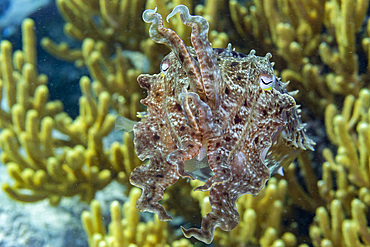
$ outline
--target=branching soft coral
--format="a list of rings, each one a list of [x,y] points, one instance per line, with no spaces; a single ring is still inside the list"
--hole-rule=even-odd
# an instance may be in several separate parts
[[[2,106],[0,113],[0,126],[3,130],[0,135],[1,160],[7,167],[9,173],[14,180],[14,185],[4,184],[3,189],[8,195],[17,200],[28,202],[38,201],[47,198],[53,205],[58,204],[62,197],[67,196],[80,195],[82,200],[89,201],[94,197],[96,191],[102,189],[114,179],[127,184],[128,180],[128,174],[138,163],[138,159],[134,154],[132,141],[127,133],[123,138],[124,144],[115,143],[108,149],[103,148],[103,140],[113,129],[115,121],[115,116],[109,113],[112,99],[108,92],[101,90],[93,90],[90,80],[86,77],[81,77],[80,84],[83,94],[80,100],[80,115],[74,120],[64,113],[61,102],[48,102],[49,92],[47,86],[48,79],[45,75],[39,74],[36,69],[36,41],[33,21],[27,18],[22,24],[23,44],[23,51],[15,51],[12,58],[12,45],[7,41],[1,41],[1,80],[0,87]]]
[[[221,246],[232,246],[259,245],[264,247],[271,246],[297,246],[297,240],[296,236],[283,227],[283,222],[284,212],[288,206],[287,201],[287,182],[283,179],[279,181],[275,178],[271,178],[265,189],[255,196],[251,195],[245,195],[239,198],[237,202],[237,208],[240,213],[241,220],[238,226],[230,232],[226,232],[216,229],[214,242]],[[211,211],[209,203],[208,192],[192,191],[191,196],[199,201],[202,217]],[[194,188],[198,186],[202,182],[196,181],[190,182]]]
[[[91,203],[91,212],[84,211],[81,217],[84,228],[87,234],[90,247],[106,246],[107,247],[142,246],[189,247],[193,245],[188,241],[190,240],[183,239],[175,241],[171,241],[171,236],[169,236],[167,228],[167,223],[159,221],[157,217],[154,219],[145,223],[139,221],[139,212],[136,208],[136,201],[141,195],[140,189],[134,188],[130,190],[129,200],[121,207],[117,201],[112,202],[110,207],[111,217],[111,221],[107,231],[104,226],[99,203],[94,200]]]
[[[323,154],[326,160],[323,166],[323,178],[317,183],[321,197],[325,200],[327,206],[317,208],[314,224],[310,227],[310,235],[313,242],[314,246],[368,246],[370,243],[370,224],[367,217],[370,204],[370,184],[369,155],[370,145],[369,139],[370,133],[370,93],[368,89],[361,89],[358,99],[351,95],[345,98],[343,108],[341,112],[333,105],[329,105],[326,110],[326,128],[330,139],[338,148],[336,156],[328,149],[324,150]]]

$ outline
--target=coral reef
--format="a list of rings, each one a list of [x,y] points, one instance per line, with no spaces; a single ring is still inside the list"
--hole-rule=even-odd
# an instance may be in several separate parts
[[[177,5],[176,1],[168,1],[169,3],[155,0],[147,1],[141,0],[132,2],[131,0],[112,1],[106,0],[102,1],[92,0],[57,0],[57,6],[66,22],[64,29],[66,34],[78,40],[84,41],[88,38],[105,45],[105,51],[99,54],[106,58],[113,54],[117,49],[121,49],[135,51],[141,51],[148,57],[151,62],[151,71],[156,71],[160,62],[164,55],[168,53],[168,49],[164,46],[158,45],[147,37],[148,28],[141,18],[142,12],[146,9],[154,9],[156,6],[158,13],[167,16],[171,11],[173,7]],[[67,61],[73,61],[78,66],[82,66],[87,61],[83,57],[84,52],[80,49],[73,49],[69,48],[67,43],[63,43],[57,44],[48,38],[44,38],[41,43],[45,49],[55,56]],[[205,8],[201,5],[197,5],[197,14],[205,14],[209,21],[211,19],[211,26],[219,26],[220,19],[216,17],[219,10],[224,8],[225,3],[220,2],[215,4],[209,1],[209,6]],[[226,33],[213,30],[210,34],[210,39],[215,47],[226,47],[228,40]],[[190,34],[190,29],[183,26],[179,19],[175,19],[171,23],[167,23],[167,26],[178,33],[180,37],[188,37]],[[136,78],[139,73],[136,73],[136,77],[132,77],[120,85],[129,85],[133,87],[137,86]],[[190,7],[195,4],[190,0],[180,2]],[[186,43],[190,45],[190,39]],[[122,93],[118,91],[115,93]]]
[[[78,40],[83,41],[81,49],[72,49],[64,42],[57,44],[48,38],[44,38],[41,42],[42,47],[55,56],[66,61],[74,62],[76,66],[87,66],[94,83],[98,87],[97,92],[106,91],[111,95],[112,101],[112,105],[118,114],[132,119],[136,119],[136,112],[140,111],[139,100],[143,96],[140,92],[136,79],[141,72],[139,69],[133,67],[128,58],[122,55],[122,49],[138,50],[138,46],[144,35],[145,28],[140,19],[143,1],[137,1],[133,4],[129,1],[87,1],[65,0],[58,0],[56,2],[61,14],[67,22],[64,28],[66,34]],[[135,23],[131,20],[137,20]]]
[[[334,0],[326,1],[311,0],[307,1],[283,1],[279,0],[259,1],[253,1],[249,4],[243,4],[233,0],[230,3],[230,12],[235,28],[242,37],[254,44],[262,43],[266,46],[258,46],[265,51],[275,51],[285,63],[278,65],[283,80],[291,80],[296,88],[302,90],[307,93],[298,95],[298,101],[304,101],[311,110],[317,114],[322,114],[326,106],[334,101],[336,95],[357,94],[364,85],[363,80],[369,77],[359,69],[359,63],[361,47],[355,48],[360,45],[356,40],[366,19],[369,2],[360,0],[355,3],[350,0],[338,1]],[[366,36],[362,39],[364,49],[368,50],[369,40]]]
[[[287,189],[288,183],[283,179],[279,180],[275,178],[271,178],[264,190],[256,196],[250,195],[245,195],[239,198],[236,205],[240,215],[241,220],[238,226],[233,230],[229,232],[225,232],[218,229],[215,233],[214,241],[221,246],[252,246],[256,245],[265,246],[297,246],[297,241],[296,237],[293,233],[289,232],[288,227],[282,225],[282,219],[284,216],[284,209],[288,207],[287,194]],[[191,195],[199,202],[203,216],[210,212],[209,199],[208,192],[199,192],[193,191]],[[191,183],[194,188],[202,184],[198,181],[192,181]]]
[[[117,201],[112,202],[110,207],[111,215],[111,221],[108,227],[108,232],[105,228],[102,218],[100,206],[98,201],[94,200],[91,203],[91,212],[84,211],[81,216],[83,225],[88,237],[89,245],[91,247],[98,247],[102,246],[111,247],[120,247],[129,246],[136,247],[143,246],[186,247],[193,246],[188,240],[184,239],[174,241],[172,236],[169,235],[167,223],[159,221],[157,217],[147,222],[139,222],[139,213],[136,207],[136,202],[140,195],[141,194],[140,189],[132,188],[130,192],[128,201],[121,207]]]
[[[23,50],[12,53],[12,45],[7,41],[1,41],[1,81],[0,85],[3,107],[0,111],[0,126],[3,130],[0,135],[1,160],[7,167],[9,173],[15,180],[14,185],[3,184],[2,188],[10,196],[17,200],[28,202],[38,201],[47,198],[55,206],[63,196],[80,195],[83,201],[89,201],[93,198],[96,191],[102,189],[115,178],[122,183],[127,183],[128,174],[138,164],[138,160],[134,154],[132,142],[128,134],[123,135],[124,144],[115,143],[105,150],[103,146],[103,139],[112,131],[115,121],[115,116],[108,112],[111,104],[111,95],[97,87],[93,91],[90,79],[86,77],[81,77],[80,84],[83,95],[80,99],[80,116],[73,120],[64,112],[61,102],[48,102],[49,92],[47,86],[48,81],[46,76],[37,72],[36,65],[36,42],[34,30],[34,23],[31,19],[27,19],[22,23],[23,43]]]
[[[213,245],[258,246],[370,246],[369,218],[370,190],[369,152],[370,148],[370,103],[369,82],[370,43],[369,0],[307,0],[255,0],[247,1],[227,0],[181,1],[190,8],[190,13],[204,16],[210,24],[209,39],[214,47],[225,48],[229,41],[238,52],[248,53],[253,48],[259,55],[271,52],[276,62],[275,73],[285,81],[290,80],[289,90],[301,90],[295,97],[302,106],[302,115],[310,130],[317,126],[314,139],[318,144],[316,153],[305,152],[299,155],[298,160],[285,169],[285,177],[276,175],[257,196],[243,195],[236,203],[242,222],[231,232],[216,230]],[[145,110],[138,101],[146,95],[138,85],[136,78],[139,74],[157,72],[160,62],[169,51],[165,46],[156,44],[148,37],[148,27],[141,19],[142,11],[158,6],[157,12],[166,17],[180,1],[174,0],[161,1],[151,0],[56,0],[58,8],[66,22],[64,31],[67,35],[81,42],[81,47],[70,47],[70,44],[44,38],[41,42],[43,48],[56,57],[87,69],[90,77],[81,77],[80,115],[75,119],[69,118],[60,101],[49,101],[48,78],[37,70],[35,27],[31,19],[24,20],[22,27],[23,48],[14,52],[10,42],[2,40],[0,46],[0,136],[1,158],[14,182],[1,185],[3,189],[12,199],[24,202],[32,202],[48,199],[52,205],[58,204],[63,197],[78,195],[85,201],[91,201],[96,192],[114,180],[126,185],[131,198],[122,211],[117,201],[111,204],[112,222],[108,231],[103,226],[97,202],[93,200],[91,213],[85,212],[82,217],[90,246],[112,246],[117,239],[124,238],[118,244],[146,245],[191,246],[188,240],[184,239],[174,242],[179,235],[173,234],[171,225],[156,220],[141,223],[133,203],[140,193],[128,184],[129,173],[141,163],[135,155],[130,133],[124,133],[122,141],[104,145],[111,135],[117,114],[137,121],[137,113]],[[184,215],[186,220],[181,223],[187,227],[199,224],[201,218],[210,212],[207,192],[188,192],[201,184],[183,180],[164,192],[163,204],[172,216]],[[165,26],[174,30],[190,46],[190,29],[182,24],[179,18],[173,17]],[[132,54],[144,54],[149,62],[148,66],[136,66],[145,63]],[[125,238],[134,231],[136,238]]]
[[[370,205],[370,171],[369,167],[370,149],[370,124],[370,91],[367,89],[362,89],[359,93],[358,99],[351,95],[345,98],[343,108],[341,112],[332,104],[327,107],[325,115],[327,133],[331,141],[338,149],[335,156],[329,149],[325,149],[323,153],[326,161],[323,165],[323,170],[322,179],[317,183],[321,197],[325,200],[325,205],[316,209],[315,221],[310,230],[310,235],[314,246],[366,246],[370,245],[370,229],[368,219],[368,209]]]
[[[285,84],[276,78],[270,60],[271,54],[261,57],[256,56],[253,49],[248,56],[234,51],[229,46],[225,49],[213,49],[208,39],[209,24],[204,17],[191,15],[186,5],[177,5],[167,17],[167,20],[179,12],[182,23],[192,28],[191,39],[192,47],[186,47],[179,35],[169,28],[164,28],[162,18],[155,10],[146,10],[143,14],[143,20],[151,24],[149,31],[150,36],[155,42],[166,44],[173,51],[162,60],[160,74],[148,75],[139,75],[138,80],[139,85],[148,91],[148,96],[141,101],[147,108],[146,121],[137,123],[134,127],[136,153],[141,160],[149,159],[149,162],[133,170],[130,176],[130,183],[144,190],[137,203],[138,210],[156,213],[160,220],[172,220],[170,216],[158,201],[162,199],[164,190],[175,183],[181,177],[195,179],[185,168],[187,160],[205,160],[214,174],[207,176],[205,184],[195,190],[210,190],[211,212],[202,218],[201,228],[181,229],[186,237],[194,237],[206,243],[212,242],[215,228],[219,227],[227,232],[236,227],[241,219],[234,205],[241,195],[259,193],[272,174],[276,172],[279,168],[292,162],[302,150],[313,149],[314,142],[305,134],[305,126],[300,119],[295,101],[285,88]]]

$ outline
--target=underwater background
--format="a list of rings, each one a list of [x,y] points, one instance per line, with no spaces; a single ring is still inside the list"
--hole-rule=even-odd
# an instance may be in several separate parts
[[[302,110],[301,115],[309,136],[316,142],[315,151],[302,152],[296,161],[284,169],[285,176],[275,174],[257,196],[243,195],[236,203],[242,221],[229,233],[217,228],[212,246],[370,246],[370,93],[369,89],[370,29],[368,0],[220,0],[188,1],[166,0],[1,0],[0,5],[0,153],[1,157],[0,172],[0,246],[207,246],[201,242],[183,237],[179,226],[190,227],[199,226],[202,217],[210,211],[208,192],[193,192],[200,182],[182,179],[166,190],[162,203],[174,218],[173,222],[161,222],[150,213],[139,213],[135,205],[142,190],[130,186],[129,173],[142,163],[135,155],[131,132],[115,131],[115,118],[121,116],[138,121],[137,112],[146,111],[139,101],[146,96],[146,91],[138,86],[136,77],[144,73],[154,74],[160,72],[159,63],[170,51],[166,46],[157,44],[150,39],[148,33],[149,26],[141,19],[144,9],[155,9],[163,16],[167,16],[177,4],[186,4],[192,14],[204,16],[210,23],[209,38],[214,48],[224,48],[231,42],[236,51],[246,54],[253,48],[260,57],[271,51],[275,71],[282,81],[290,81],[289,91],[300,90],[294,97]],[[189,46],[191,30],[175,19],[165,25],[178,33]]]

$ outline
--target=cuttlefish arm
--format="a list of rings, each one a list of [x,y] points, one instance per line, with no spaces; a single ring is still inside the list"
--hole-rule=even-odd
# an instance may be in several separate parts
[[[197,63],[194,59],[190,54],[184,42],[178,35],[175,31],[164,27],[161,15],[154,10],[149,9],[144,11],[142,17],[144,21],[151,24],[149,31],[150,38],[157,43],[162,43],[167,45],[175,54],[182,65],[190,80],[190,85],[194,91],[202,98],[204,98],[204,90],[202,81],[202,77]]]
[[[182,23],[192,28],[191,39],[192,44],[194,48],[198,59],[200,71],[205,92],[207,99],[207,104],[209,104],[212,110],[218,109],[219,103],[219,91],[223,82],[222,80],[221,73],[217,60],[216,55],[213,50],[212,46],[208,39],[209,26],[208,22],[204,17],[200,16],[194,16],[190,15],[188,8],[184,5],[177,5],[173,10],[166,18],[167,21],[176,14],[180,12],[180,16]]]

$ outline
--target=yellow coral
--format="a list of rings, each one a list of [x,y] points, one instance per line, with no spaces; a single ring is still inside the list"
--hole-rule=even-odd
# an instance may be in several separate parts
[[[9,109],[1,109],[1,118],[0,127],[4,129],[0,134],[1,160],[7,167],[9,173],[15,181],[14,185],[4,184],[3,189],[8,195],[17,200],[28,202],[33,202],[48,198],[53,205],[58,204],[62,197],[67,196],[80,195],[84,201],[90,201],[94,196],[96,191],[102,189],[114,179],[127,184],[128,180],[128,173],[139,164],[138,159],[133,154],[133,145],[128,135],[124,135],[124,145],[117,143],[111,146],[111,150],[103,148],[103,138],[111,132],[114,126],[115,117],[108,112],[111,105],[111,96],[106,91],[100,90],[95,97],[90,80],[86,77],[81,78],[80,83],[83,95],[80,99],[80,115],[73,121],[64,111],[61,102],[48,102],[49,92],[46,85],[48,81],[45,75],[39,75],[35,68],[36,64],[36,41],[34,32],[34,22],[27,18],[22,24],[23,42],[23,50],[15,52],[13,58],[11,44],[7,41],[1,41],[1,90],[6,89],[4,101]]]
[[[345,205],[349,203],[348,199],[352,199],[359,192],[355,192],[360,188],[370,188],[370,172],[368,164],[370,155],[369,150],[370,145],[368,139],[370,135],[369,119],[370,99],[370,91],[367,89],[361,89],[359,96],[356,100],[352,95],[347,96],[345,100],[342,112],[334,115],[328,111],[336,107],[331,104],[326,112],[326,118],[332,118],[325,122],[334,124],[332,125],[326,125],[328,132],[333,133],[329,137],[333,138],[332,142],[338,146],[338,152],[334,158],[332,153],[328,148],[324,152],[324,156],[327,161],[324,166],[330,169],[324,169],[324,173],[331,170],[337,174],[337,195],[332,194],[324,198],[329,201],[335,199],[339,199]],[[321,191],[333,190],[333,186],[330,181],[331,175],[324,176],[324,178]],[[350,193],[345,196],[344,193]],[[338,110],[333,111],[338,113]],[[343,191],[339,193],[342,189]],[[349,195],[355,193],[354,195]]]
[[[142,72],[140,70],[133,68],[128,59],[122,55],[122,49],[138,50],[139,45],[144,36],[145,29],[140,17],[142,8],[145,1],[137,1],[133,4],[127,0],[122,1],[68,0],[58,0],[57,3],[58,8],[67,22],[65,25],[65,32],[73,38],[83,41],[82,49],[70,49],[66,43],[57,44],[48,38],[42,40],[41,44],[50,54],[67,61],[73,61],[78,66],[86,65],[90,73],[93,78],[94,90],[98,93],[106,91],[111,95],[112,101],[112,105],[118,114],[132,119],[136,119],[136,112],[141,111],[139,101],[143,96],[136,81],[137,76]]]
[[[327,137],[337,150],[325,149],[323,155],[326,161],[322,166],[322,178],[318,179],[309,155],[305,153],[300,156],[297,164],[291,164],[286,170],[286,179],[271,179],[265,190],[255,197],[248,195],[240,198],[237,205],[241,215],[241,224],[231,232],[216,231],[215,245],[297,246],[303,240],[283,223],[283,219],[293,215],[292,206],[316,214],[308,232],[314,246],[361,246],[370,245],[368,214],[370,203],[370,173],[369,169],[370,145],[370,91],[362,88],[369,77],[368,70],[360,73],[356,41],[363,25],[367,29],[360,41],[370,62],[370,23],[366,18],[369,0],[320,1],[316,0],[204,1],[204,5],[189,0],[184,2],[196,14],[206,16],[212,30],[209,35],[214,47],[225,47],[228,41],[246,50],[256,49],[259,54],[272,51],[277,62],[275,66],[284,80],[292,80],[291,88],[304,91],[297,97],[319,117],[324,112]],[[3,189],[14,198],[28,203],[46,198],[55,205],[65,196],[81,195],[83,200],[90,201],[96,192],[114,179],[125,184],[132,169],[140,163],[135,154],[133,145],[128,132],[123,135],[123,144],[115,142],[108,148],[103,146],[102,139],[112,131],[115,116],[109,111],[112,107],[121,115],[134,119],[140,109],[139,100],[143,96],[135,77],[142,72],[131,65],[129,60],[122,55],[122,50],[142,51],[149,58],[151,68],[158,72],[158,64],[166,53],[164,46],[156,46],[147,36],[146,26],[141,19],[142,10],[157,6],[160,13],[165,16],[180,1],[80,0],[57,0],[57,6],[66,20],[65,33],[82,42],[82,48],[72,49],[65,43],[58,44],[45,37],[41,45],[50,53],[64,60],[74,62],[76,66],[87,66],[92,79],[81,77],[80,84],[83,95],[80,99],[80,115],[74,120],[68,117],[59,101],[49,102],[48,78],[37,71],[36,41],[33,21],[28,19],[22,24],[23,44],[22,50],[13,52],[10,42],[0,41],[0,99],[6,107],[0,108],[0,135],[1,159],[15,183],[3,185]],[[91,213],[84,212],[82,219],[91,246],[154,246],[191,246],[186,239],[171,243],[167,224],[156,220],[145,223],[140,222],[134,202],[139,192],[131,188],[129,202],[125,204],[122,217],[119,204],[115,201],[111,206],[112,221],[108,230],[103,227],[99,206],[95,200],[91,205]],[[198,198],[202,216],[209,212],[206,193],[194,192],[188,196],[189,186],[182,186],[166,192],[165,200],[172,214],[187,209],[187,220],[193,216],[193,198]],[[176,19],[165,25],[185,37],[189,37],[189,30]],[[333,104],[338,94],[346,96],[341,110]],[[185,206],[172,199],[176,193],[189,203]],[[229,12],[232,19],[218,17],[221,13],[226,16]],[[302,179],[297,178],[297,169]]]
[[[276,0],[252,1],[247,4],[232,0],[229,7],[233,23],[239,34],[249,41],[252,45],[258,42],[264,42],[262,48],[264,52],[275,51],[277,55],[283,58],[287,65],[286,67],[278,67],[281,71],[282,80],[289,80],[300,83],[294,83],[293,87],[305,91],[303,95],[298,95],[299,99],[308,102],[307,106],[315,113],[321,114],[327,105],[333,102],[335,94],[341,94],[345,95],[351,93],[357,95],[363,86],[363,78],[368,78],[368,74],[360,74],[358,53],[356,55],[356,36],[361,30],[363,23],[368,21],[365,17],[370,1],[362,0],[355,1],[350,0],[338,1],[334,0],[326,1],[311,0],[307,1],[295,0],[296,1]],[[362,42],[365,50],[369,51],[369,38],[365,37]],[[324,71],[323,64],[329,68],[329,72]],[[321,31],[325,28],[325,32]]]
[[[370,107],[369,101],[370,97],[370,91],[362,88],[357,99],[351,95],[347,96],[344,102],[343,108],[341,112],[333,105],[328,106],[326,112],[326,128],[329,134],[330,140],[339,148],[335,157],[330,149],[325,149],[323,153],[326,161],[323,165],[323,178],[318,182],[318,186],[321,197],[326,201],[326,207],[319,207],[316,211],[315,222],[310,229],[310,233],[314,246],[366,246],[370,244],[370,228],[366,218],[367,210],[370,205],[370,178],[369,161],[370,155],[369,150],[369,142],[370,130],[369,125],[370,117],[369,113]]]
[[[292,163],[285,171],[285,178],[289,184],[288,189],[290,198],[294,204],[299,206],[300,208],[308,211],[314,213],[315,209],[320,206],[324,204],[324,200],[320,196],[317,184],[318,183],[318,179],[313,167],[313,165],[307,152],[302,152],[298,157],[298,164]],[[299,168],[303,177],[303,181],[298,181],[298,178],[296,174],[297,168]]]
[[[99,203],[94,199],[91,203],[91,212],[84,211],[81,216],[83,225],[88,237],[90,247],[106,246],[107,247],[128,246],[132,247],[139,246],[177,247],[189,247],[193,245],[188,241],[190,240],[183,239],[175,241],[168,235],[167,224],[168,223],[159,221],[157,217],[152,220],[145,223],[143,222],[139,222],[139,213],[136,207],[136,202],[140,195],[142,190],[135,188],[130,190],[129,200],[123,205],[122,209],[117,201],[112,202],[110,209],[111,215],[111,220],[107,232],[104,226],[102,219],[101,211]],[[126,216],[122,219],[122,213]]]
[[[310,229],[310,235],[314,246],[336,246],[355,247],[370,246],[370,227],[368,227],[369,223],[367,222],[366,213],[368,207],[360,199],[355,199],[351,201],[351,211],[350,218],[344,213],[342,205],[339,200],[333,200],[330,204],[330,210],[323,207],[318,208],[316,212],[315,221],[316,222]]]
[[[258,245],[263,247],[272,246],[297,246],[297,237],[282,226],[282,219],[284,215],[284,208],[288,207],[287,201],[288,183],[283,179],[278,181],[276,178],[271,178],[265,189],[260,192],[257,196],[249,195],[244,195],[237,200],[237,208],[240,213],[241,220],[238,226],[230,232],[226,232],[216,229],[214,239],[215,243],[221,246],[233,246]],[[197,199],[201,208],[202,217],[211,211],[209,203],[208,192],[193,191],[191,194],[193,198]],[[192,186],[196,187],[202,184],[198,181],[191,181]]]
[[[139,70],[128,67],[129,61],[122,56],[120,47],[117,50],[114,59],[110,59],[106,51],[108,44],[100,41],[96,42],[88,37],[83,43],[82,50],[84,60],[94,80],[94,90],[99,93],[105,91],[109,93],[112,97],[112,105],[118,114],[124,116],[134,119],[136,118],[136,112],[140,111],[139,101],[142,97],[136,79],[140,72]]]
[[[63,17],[67,22],[64,28],[66,34],[78,40],[85,41],[89,39],[99,43],[105,45],[105,53],[99,55],[100,58],[108,57],[122,49],[128,50],[141,51],[148,57],[151,62],[151,69],[157,69],[159,64],[163,57],[168,51],[166,47],[158,45],[148,38],[147,31],[148,27],[141,19],[142,12],[146,9],[154,9],[156,6],[158,12],[165,16],[169,14],[173,7],[179,4],[184,4],[188,6],[192,9],[193,1],[189,0],[185,1],[178,1],[176,0],[167,2],[158,0],[143,1],[117,0],[112,1],[106,0],[99,1],[95,0],[57,0],[57,6]],[[70,49],[65,42],[58,44],[47,38],[42,39],[42,46],[51,54],[66,61],[73,61],[78,67],[83,65],[88,61],[83,57],[84,53],[81,49]],[[225,3],[217,3],[217,1],[208,1],[207,8],[205,8],[201,5],[196,5],[196,13],[201,15],[205,13],[210,22],[211,27],[217,27],[220,20],[217,16],[217,10],[225,9]],[[223,32],[214,30],[210,33],[209,37],[214,47],[225,48],[228,42],[228,36]],[[177,17],[165,25],[178,33],[182,37],[190,37],[190,28],[183,26]],[[135,88],[137,81],[128,79],[123,85],[129,85]],[[185,41],[189,44],[190,40]],[[135,73],[136,77],[139,73]]]

